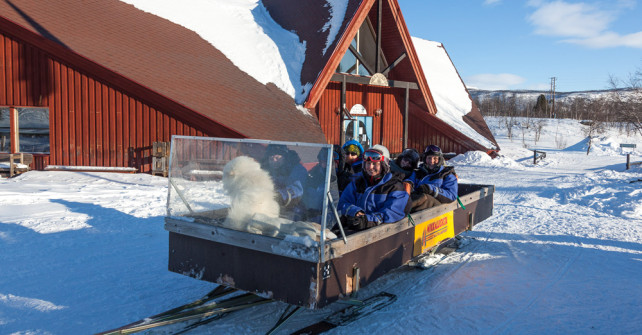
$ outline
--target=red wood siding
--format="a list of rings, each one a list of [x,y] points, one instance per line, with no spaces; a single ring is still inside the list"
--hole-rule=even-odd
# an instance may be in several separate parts
[[[151,153],[152,143],[156,141],[171,141],[171,135],[216,136],[216,134],[206,134],[202,129],[186,124],[171,114],[154,107],[103,80],[92,76],[58,60],[37,48],[0,33],[0,106],[28,106],[49,107],[50,121],[50,154],[35,156],[34,168],[41,169],[49,165],[136,167],[142,172],[151,172]]]
[[[403,143],[403,90],[386,87],[352,84],[346,84],[346,107],[349,111],[354,104],[361,104],[366,108],[367,116],[373,116],[373,130],[372,139],[374,144],[384,144],[391,152],[401,152]],[[338,113],[341,99],[341,83],[335,82],[330,82],[324,91],[315,109],[316,115],[329,143],[340,144],[340,117]],[[383,110],[382,115],[378,116],[373,113],[379,109]]]
[[[405,90],[386,87],[351,84],[346,84],[346,107],[349,111],[354,104],[362,104],[366,109],[369,116],[373,116],[373,144],[382,144],[388,148],[391,154],[400,153],[403,149],[403,115],[405,99]],[[447,134],[432,123],[437,120],[426,111],[411,103],[409,108],[408,133],[408,146],[416,149],[422,152],[427,145],[432,144],[440,146],[444,152],[464,153],[469,150],[484,150],[481,146],[464,137],[459,138],[452,131]],[[341,83],[335,82],[330,82],[324,91],[315,109],[316,114],[329,144],[340,144],[340,124],[338,111],[341,99]],[[383,112],[381,116],[374,116],[374,112],[381,108]]]

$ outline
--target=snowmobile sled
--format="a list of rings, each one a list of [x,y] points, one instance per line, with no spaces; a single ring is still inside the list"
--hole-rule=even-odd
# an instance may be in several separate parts
[[[165,228],[169,233],[169,271],[253,293],[258,296],[312,309],[318,309],[340,299],[346,298],[383,275],[438,247],[492,215],[494,186],[490,185],[459,184],[459,201],[412,213],[401,221],[351,233],[340,224],[336,206],[339,199],[331,145],[260,140],[174,136],[171,145],[168,201]],[[288,167],[275,167],[272,159],[275,155],[287,161]]]

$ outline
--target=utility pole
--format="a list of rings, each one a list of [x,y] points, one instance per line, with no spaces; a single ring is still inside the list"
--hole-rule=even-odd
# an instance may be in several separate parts
[[[551,77],[551,94],[552,106],[551,111],[550,118],[553,118],[555,114],[555,85],[556,77]]]

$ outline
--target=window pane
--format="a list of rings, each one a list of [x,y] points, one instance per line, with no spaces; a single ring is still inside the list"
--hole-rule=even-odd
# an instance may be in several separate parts
[[[25,152],[48,153],[50,149],[49,144],[49,136],[50,132],[49,125],[49,113],[48,108],[18,108],[18,118],[19,152]]]
[[[10,111],[8,107],[0,107],[0,152],[10,152]]]
[[[344,73],[355,74],[356,72],[356,62],[357,60],[350,50],[348,50],[342,59],[337,70],[338,73]]]
[[[371,27],[370,27],[365,20],[361,27],[359,32],[360,40],[359,51],[362,56],[371,67],[376,68],[376,41]],[[381,60],[381,70],[385,69],[388,65],[386,60],[380,52]],[[368,71],[362,73],[360,69],[360,74],[364,74]]]

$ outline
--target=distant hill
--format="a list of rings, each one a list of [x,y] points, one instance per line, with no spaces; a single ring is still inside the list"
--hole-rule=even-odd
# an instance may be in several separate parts
[[[468,90],[473,98],[474,99],[484,100],[502,96],[507,97],[515,96],[518,102],[525,103],[535,103],[539,94],[544,94],[549,101],[551,98],[551,91],[521,90],[481,90],[468,88]],[[617,91],[621,91],[627,94],[633,90],[629,89],[619,89],[617,90],[597,90],[585,91],[563,92],[555,92],[555,100],[559,102],[569,102],[574,99],[578,98],[593,99],[607,96]]]

